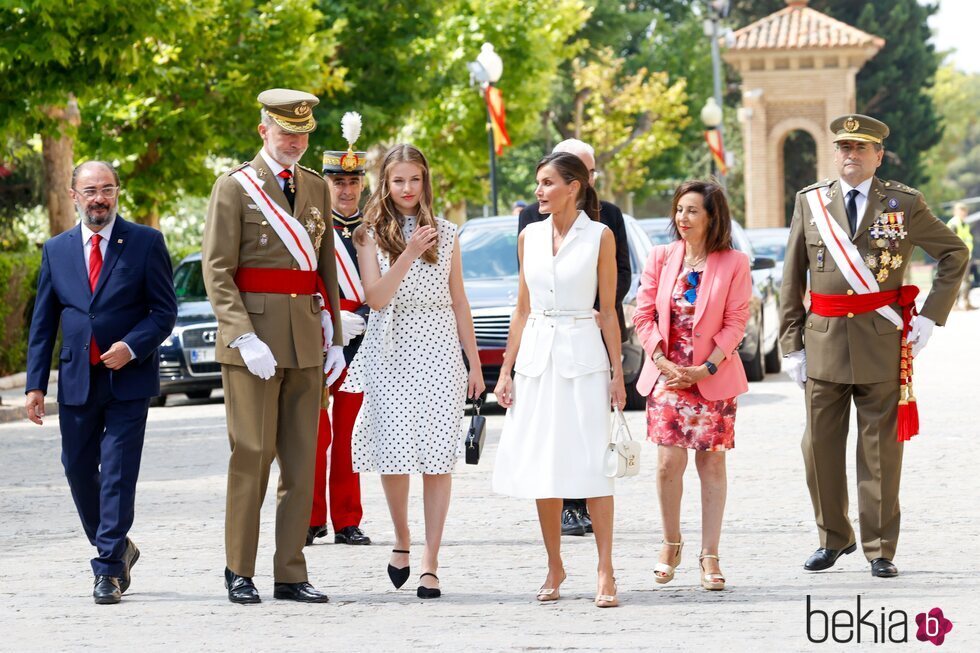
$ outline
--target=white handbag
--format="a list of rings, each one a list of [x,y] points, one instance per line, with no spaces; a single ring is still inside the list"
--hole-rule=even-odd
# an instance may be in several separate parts
[[[618,407],[614,409],[611,437],[605,453],[604,464],[605,475],[610,478],[623,478],[638,474],[640,465],[641,443],[632,438],[624,416]]]

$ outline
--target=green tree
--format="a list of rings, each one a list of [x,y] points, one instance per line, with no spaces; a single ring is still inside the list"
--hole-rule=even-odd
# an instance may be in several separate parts
[[[939,110],[944,129],[942,140],[923,156],[930,182],[921,189],[932,206],[938,210],[940,204],[968,197],[980,196],[980,126],[975,119],[977,108],[980,104],[980,74],[959,72],[950,64],[939,69],[931,95],[935,105]]]
[[[0,128],[7,137],[1,144],[0,156],[11,156],[7,144],[41,134],[46,202],[53,234],[67,229],[74,221],[74,211],[66,195],[74,154],[74,137],[80,122],[77,98],[106,92],[111,87],[138,82],[152,65],[142,44],[144,39],[171,39],[187,17],[186,3],[112,0],[74,3],[69,7],[59,0],[24,0],[16,4],[0,4]]]
[[[688,122],[684,79],[670,84],[667,73],[659,72],[650,73],[644,67],[631,74],[624,73],[625,59],[614,55],[609,47],[596,52],[592,61],[577,59],[573,64],[573,79],[575,91],[574,118],[566,130],[596,147],[596,166],[603,174],[599,182],[599,190],[621,204],[627,192],[641,187],[646,180],[646,163],[664,151],[678,144],[681,130]]]

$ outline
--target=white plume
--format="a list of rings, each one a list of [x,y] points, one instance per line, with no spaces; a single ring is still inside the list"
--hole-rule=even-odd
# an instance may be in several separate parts
[[[360,114],[356,112],[346,112],[342,118],[341,124],[342,128],[342,136],[352,147],[358,139],[360,135],[362,124],[362,119]]]

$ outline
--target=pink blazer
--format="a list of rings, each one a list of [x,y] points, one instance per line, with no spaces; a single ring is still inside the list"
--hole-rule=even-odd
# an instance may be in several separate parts
[[[748,386],[743,366],[736,350],[744,336],[752,290],[749,259],[745,254],[736,250],[714,252],[708,256],[698,291],[693,327],[693,365],[700,365],[709,357],[716,345],[726,354],[726,360],[718,366],[717,373],[702,380],[696,386],[707,400],[727,399],[748,391]],[[644,396],[648,396],[661,373],[652,362],[652,355],[658,344],[666,355],[668,345],[672,290],[682,267],[685,248],[682,239],[671,244],[655,247],[649,257],[642,275],[633,322],[646,355],[643,367],[637,383],[637,391]]]

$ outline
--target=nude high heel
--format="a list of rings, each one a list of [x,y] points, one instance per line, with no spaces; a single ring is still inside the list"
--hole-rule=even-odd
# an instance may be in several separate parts
[[[701,569],[701,585],[705,590],[714,591],[724,590],[726,581],[722,573],[706,573],[704,569],[703,560],[709,558],[721,561],[718,555],[710,554],[701,554],[699,557],[699,565]]]
[[[673,564],[671,565],[664,563],[657,563],[654,568],[654,572],[655,582],[659,584],[666,584],[673,580],[677,566],[680,564],[683,545],[683,539],[677,543],[672,543],[662,539],[662,544],[678,547],[676,555],[673,560]]]
[[[614,594],[610,595],[597,594],[594,601],[596,606],[600,608],[612,608],[620,606],[617,598],[618,588],[614,577]]]
[[[567,574],[563,574],[562,578],[554,588],[547,588],[543,587],[539,589],[536,595],[537,602],[549,602],[556,601],[560,599],[559,587],[567,577]]]

